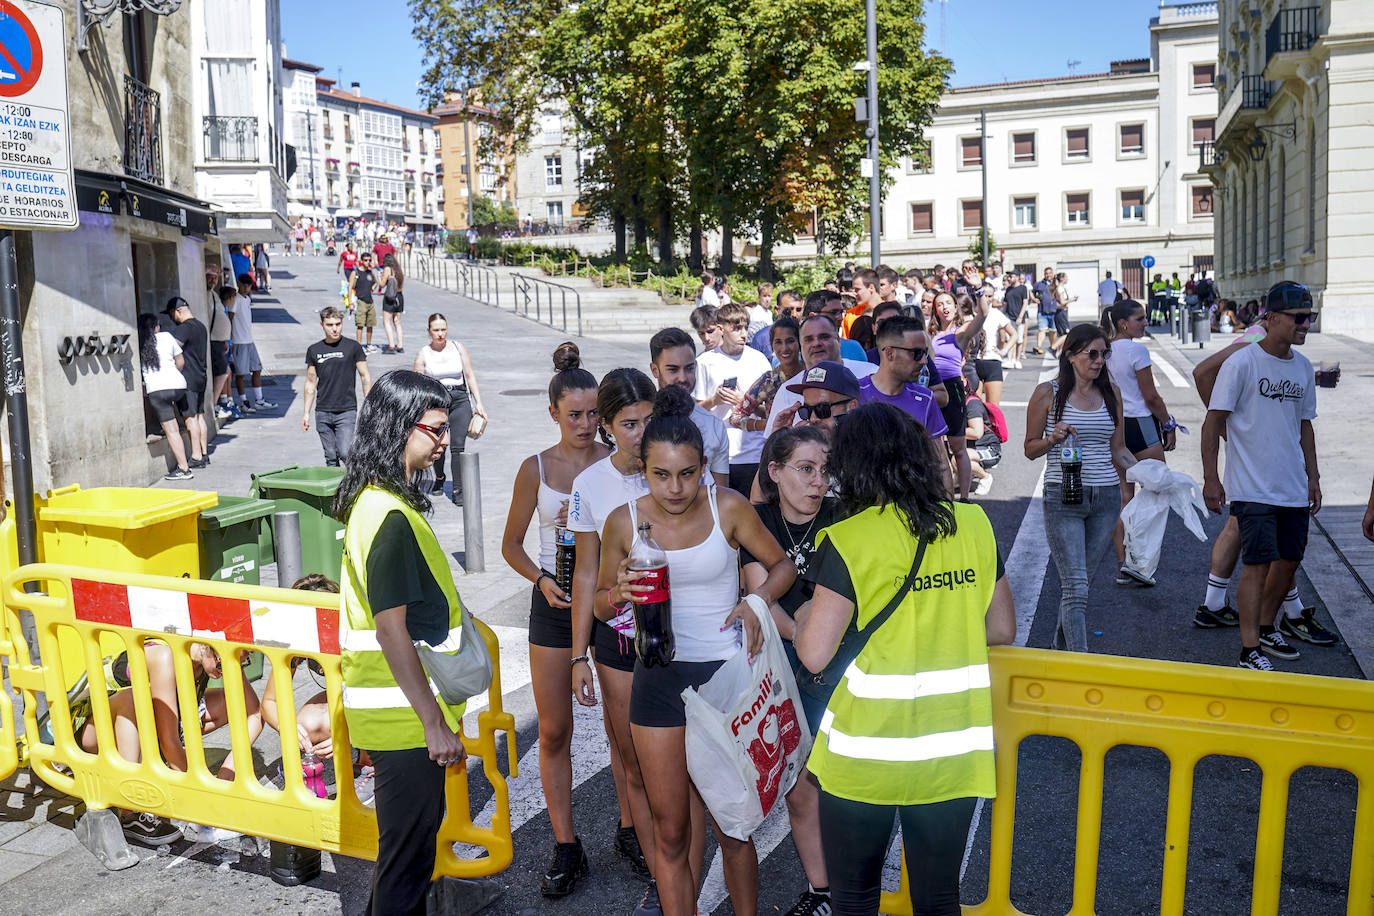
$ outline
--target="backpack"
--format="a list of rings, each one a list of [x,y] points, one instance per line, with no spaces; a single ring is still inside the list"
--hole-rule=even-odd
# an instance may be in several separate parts
[[[1004,414],[997,405],[984,401],[980,401],[986,409],[988,416],[988,422],[992,430],[997,436],[1001,443],[1005,443],[1009,440],[1008,427]],[[978,400],[975,396],[971,395],[967,401]]]

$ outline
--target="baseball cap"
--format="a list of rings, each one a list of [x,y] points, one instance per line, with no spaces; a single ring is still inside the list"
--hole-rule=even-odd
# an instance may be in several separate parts
[[[191,308],[189,304],[184,298],[178,297],[172,297],[167,303],[163,311],[164,314],[171,316],[181,307]]]
[[[786,386],[788,391],[799,394],[810,388],[817,388],[827,390],[844,397],[857,399],[860,394],[859,382],[852,372],[840,363],[832,361],[822,361],[804,371],[801,381]]]
[[[1262,309],[1263,313],[1292,311],[1305,309],[1310,311],[1314,309],[1313,297],[1308,287],[1293,281],[1281,281],[1272,286],[1266,293]]]

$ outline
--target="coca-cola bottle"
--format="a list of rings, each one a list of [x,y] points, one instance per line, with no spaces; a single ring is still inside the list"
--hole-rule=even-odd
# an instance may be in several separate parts
[[[641,593],[643,600],[634,604],[636,629],[635,644],[641,662],[647,667],[668,665],[674,659],[674,641],[671,622],[671,604],[667,553],[651,538],[651,524],[644,522],[640,524],[629,555],[629,570],[635,575],[632,584],[652,586],[652,591],[646,594]]]
[[[1082,462],[1081,449],[1077,446],[1075,434],[1070,433],[1059,453],[1062,473],[1061,492],[1061,505],[1080,505],[1083,501]]]
[[[571,595],[576,550],[574,533],[565,526],[557,526],[555,532],[556,551],[555,556],[555,581],[561,591],[566,595]]]

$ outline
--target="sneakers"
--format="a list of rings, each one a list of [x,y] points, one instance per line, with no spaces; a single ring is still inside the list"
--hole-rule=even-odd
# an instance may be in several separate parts
[[[1154,579],[1132,569],[1126,565],[1121,566],[1115,581],[1118,586],[1154,587],[1156,583]]]
[[[1196,609],[1193,622],[1194,626],[1200,628],[1214,628],[1226,626],[1239,626],[1238,613],[1228,605],[1216,610],[1211,610],[1205,604],[1200,606]]]
[[[237,415],[234,411],[222,404],[216,404],[214,411],[215,418],[221,422],[230,420]]]
[[[194,474],[188,469],[182,469],[178,468],[165,475],[164,480],[173,481],[189,480],[194,478]]]
[[[121,824],[125,838],[130,842],[152,848],[167,845],[183,838],[182,832],[171,824],[171,822],[151,813],[143,812],[132,819]]]
[[[622,826],[617,828],[613,846],[617,855],[627,861],[637,877],[645,881],[652,881],[652,877],[637,837],[637,833],[633,826]]]
[[[255,414],[258,410],[249,401],[245,400],[240,405],[238,409],[241,415],[248,414]]]
[[[361,766],[360,775],[354,779],[355,793],[359,801],[365,805],[375,807],[374,801],[375,791],[375,769],[369,765]]]
[[[1300,658],[1300,652],[1290,644],[1279,630],[1271,628],[1267,632],[1262,629],[1259,638],[1260,649],[1269,655],[1280,659],[1291,660]]]
[[[634,916],[661,916],[662,908],[655,881],[650,880],[642,898],[634,911]]]
[[[983,496],[988,494],[992,488],[993,480],[992,476],[989,475],[977,480],[971,495],[978,496]]]
[[[1315,617],[1315,609],[1311,607],[1304,607],[1299,617],[1291,618],[1280,612],[1277,629],[1288,635],[1318,646],[1333,646],[1339,641],[1337,636],[1318,622]]]
[[[209,464],[208,456],[197,459],[192,458],[188,462],[188,467],[193,470],[206,468]]]
[[[1022,360],[1018,358],[1014,362],[1014,369],[1020,370],[1024,368]]]
[[[784,916],[829,916],[832,912],[831,900],[829,894],[821,894],[809,890],[804,892],[795,905],[788,912]]]
[[[254,404],[255,410],[266,410],[275,409],[278,405],[274,402],[264,399],[258,401]]]
[[[1270,672],[1276,671],[1272,664],[1259,649],[1243,649],[1238,667],[1254,670]]]
[[[545,897],[556,898],[566,896],[574,890],[578,878],[586,876],[589,872],[589,864],[580,840],[576,839],[571,843],[556,843],[552,865],[541,882],[541,892]]]

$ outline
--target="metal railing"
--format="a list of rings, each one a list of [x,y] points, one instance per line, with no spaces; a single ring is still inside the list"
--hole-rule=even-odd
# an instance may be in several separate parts
[[[512,288],[515,299],[514,309],[516,313],[553,327],[558,325],[564,332],[572,333],[568,326],[568,296],[572,294],[576,312],[576,335],[582,336],[582,314],[579,290],[570,286],[522,274],[511,274]],[[561,306],[561,322],[555,325],[555,314]],[[534,316],[529,315],[531,303],[534,307]]]
[[[124,166],[126,174],[155,185],[163,185],[160,110],[160,93],[126,74],[125,79],[125,121]]]
[[[1200,141],[1196,146],[1199,157],[1199,170],[1214,166],[1219,162],[1215,145],[1215,141],[1212,140]]]
[[[204,145],[204,157],[207,161],[256,162],[258,158],[258,120],[256,116],[204,116],[203,121]]]
[[[1273,93],[1273,84],[1261,75],[1247,75],[1242,77],[1238,88],[1241,93],[1241,109],[1263,109],[1267,107]]]
[[[502,308],[501,277],[495,270],[465,259],[443,258],[413,252],[403,257],[402,264],[408,278],[450,291],[483,304]],[[579,336],[582,336],[582,312],[580,292],[571,286],[527,275],[511,274],[511,308],[514,313]]]
[[[1278,10],[1266,31],[1266,61],[1279,53],[1306,50],[1312,46],[1319,36],[1319,6],[1304,7]]]
[[[403,257],[402,263],[408,277],[458,294],[485,304],[500,307],[500,286],[498,274],[492,269],[467,261],[431,256],[414,251]]]

